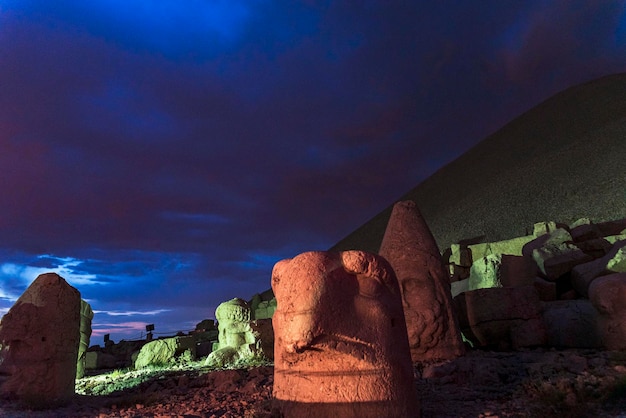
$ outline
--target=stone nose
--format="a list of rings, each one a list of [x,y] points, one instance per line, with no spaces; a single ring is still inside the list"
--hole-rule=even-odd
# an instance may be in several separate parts
[[[284,330],[284,334],[286,341],[285,349],[289,353],[299,353],[310,347],[315,337],[320,334],[319,319],[313,310],[306,310],[308,311],[303,311],[291,313],[287,316],[289,319],[288,323]]]

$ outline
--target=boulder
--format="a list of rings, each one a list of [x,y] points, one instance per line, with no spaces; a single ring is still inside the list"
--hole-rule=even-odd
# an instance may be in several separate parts
[[[547,342],[549,346],[560,348],[600,348],[602,345],[598,328],[598,313],[589,300],[583,299],[577,299],[575,300],[565,300],[549,302],[543,304],[543,317],[547,332]]]
[[[599,313],[598,327],[604,347],[609,350],[626,350],[626,302],[626,273],[616,273],[600,277],[593,281],[589,288],[589,297],[593,305]]]
[[[86,359],[86,353],[89,346],[92,330],[91,325],[94,313],[90,305],[85,301],[81,299],[80,314],[80,341],[78,353],[77,367],[76,378],[78,379],[83,377],[85,373]]]
[[[431,232],[415,203],[411,201],[403,201],[395,204],[382,240],[379,254],[388,260],[394,270],[399,282],[413,362],[453,359],[464,354],[465,350],[458,324],[457,316],[452,301],[449,280],[439,250]]]
[[[542,308],[537,291],[533,286],[524,286],[509,288],[488,288],[469,291],[459,295],[454,299],[458,305],[460,327],[464,335],[468,338],[477,346],[499,348],[515,348],[538,346],[544,345],[547,338],[542,316]]]
[[[80,338],[80,324],[81,302],[80,293],[57,274],[49,273],[38,276],[0,321],[0,375],[5,375],[0,385],[0,395],[15,396],[27,403],[41,407],[52,407],[67,403],[74,394],[74,390]]]
[[[174,363],[176,359],[186,351],[189,350],[193,359],[196,355],[195,350],[195,339],[191,336],[177,336],[175,337],[167,338],[151,341],[142,346],[135,361],[134,365],[135,369],[140,369],[152,365],[165,365]]]
[[[346,418],[419,417],[419,410],[413,380],[413,372],[399,286],[393,270],[387,261],[376,255],[359,251],[339,252],[310,252],[276,263],[272,273],[272,286],[278,302],[273,320],[275,332],[275,362],[273,392],[275,407],[284,418],[308,418],[327,417]]]
[[[516,256],[501,254],[490,254],[480,259],[477,259],[472,265],[470,272],[469,283],[469,290],[473,290],[482,288],[526,286],[533,283],[535,277],[534,270],[526,258],[520,256]]]

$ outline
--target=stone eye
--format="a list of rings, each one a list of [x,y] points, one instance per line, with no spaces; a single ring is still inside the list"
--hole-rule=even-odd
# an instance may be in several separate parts
[[[382,284],[378,280],[368,277],[359,277],[359,291],[360,295],[370,298],[376,298],[380,296],[382,292]]]

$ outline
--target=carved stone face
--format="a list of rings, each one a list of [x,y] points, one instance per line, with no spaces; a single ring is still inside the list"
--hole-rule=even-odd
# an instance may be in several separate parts
[[[273,318],[275,337],[275,365],[274,396],[285,417],[299,417],[318,416],[322,408],[331,408],[327,412],[339,417],[348,416],[386,416],[395,409],[404,411],[402,416],[414,416],[416,398],[413,389],[413,374],[398,283],[392,270],[383,258],[356,250],[341,253],[321,252],[309,252],[275,264],[271,283],[277,300],[277,309]],[[314,411],[309,407],[315,403]]]

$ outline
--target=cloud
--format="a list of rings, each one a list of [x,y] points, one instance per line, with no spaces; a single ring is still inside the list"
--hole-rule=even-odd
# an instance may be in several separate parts
[[[143,316],[148,315],[146,316],[156,315],[170,311],[170,309],[156,309],[158,310],[144,311],[104,311],[94,310],[94,314],[103,314],[111,316]]]

